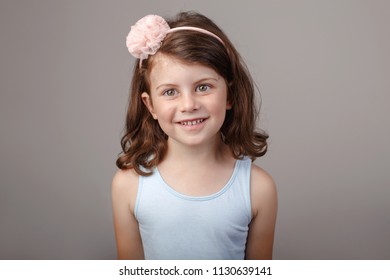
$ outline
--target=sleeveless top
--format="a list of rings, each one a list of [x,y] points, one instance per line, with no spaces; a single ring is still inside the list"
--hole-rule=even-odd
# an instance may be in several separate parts
[[[250,179],[251,161],[248,157],[236,161],[234,170],[227,184],[218,192],[208,196],[187,196],[176,191],[165,182],[156,167],[151,176],[144,177],[140,176],[135,208],[135,216],[138,222],[143,246],[145,259],[177,259],[207,259],[211,260],[218,259],[244,259],[246,243],[251,215],[250,190]]]

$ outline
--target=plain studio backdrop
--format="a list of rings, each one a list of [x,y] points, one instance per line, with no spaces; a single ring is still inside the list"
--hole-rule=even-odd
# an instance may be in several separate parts
[[[274,250],[274,259],[390,259],[390,51],[390,1],[212,1],[208,0],[174,1],[98,1],[94,0],[52,1],[2,1],[0,5],[0,138],[0,259],[114,259],[116,254],[111,206],[111,180],[116,169],[115,161],[120,150],[120,138],[123,130],[131,73],[134,61],[125,47],[125,38],[132,24],[147,14],[171,16],[182,10],[195,10],[213,19],[229,36],[245,60],[261,93],[262,107],[259,125],[270,134],[269,153],[255,161],[273,176],[278,186],[279,207]]]

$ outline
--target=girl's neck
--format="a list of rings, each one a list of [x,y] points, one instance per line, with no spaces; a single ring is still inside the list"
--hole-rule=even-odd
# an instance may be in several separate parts
[[[164,161],[173,162],[180,162],[180,165],[188,165],[195,166],[199,164],[206,165],[211,163],[215,163],[225,159],[231,156],[230,150],[228,146],[222,142],[222,141],[219,137],[210,143],[202,145],[196,146],[192,146],[182,145],[169,139],[168,142],[168,150],[166,155]]]
[[[218,192],[224,187],[231,177],[233,173],[236,160],[233,156],[230,148],[220,140],[200,146],[191,146],[181,145],[176,142],[168,140],[168,151],[163,161],[158,166],[158,171],[166,183],[173,189],[182,194],[192,196],[204,196],[211,195]]]

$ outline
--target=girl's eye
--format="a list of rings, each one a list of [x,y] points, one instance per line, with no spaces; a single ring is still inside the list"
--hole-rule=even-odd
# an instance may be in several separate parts
[[[204,92],[210,89],[210,86],[208,85],[200,85],[197,87],[197,91],[202,92]]]
[[[172,89],[169,89],[165,91],[164,90],[163,95],[168,96],[174,96],[176,94],[176,90]]]

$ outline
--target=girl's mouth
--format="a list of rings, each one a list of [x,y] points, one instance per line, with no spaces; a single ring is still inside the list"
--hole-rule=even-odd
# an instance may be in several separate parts
[[[189,126],[191,126],[196,125],[201,123],[204,122],[205,119],[195,119],[197,120],[192,120],[178,122],[182,125]]]

